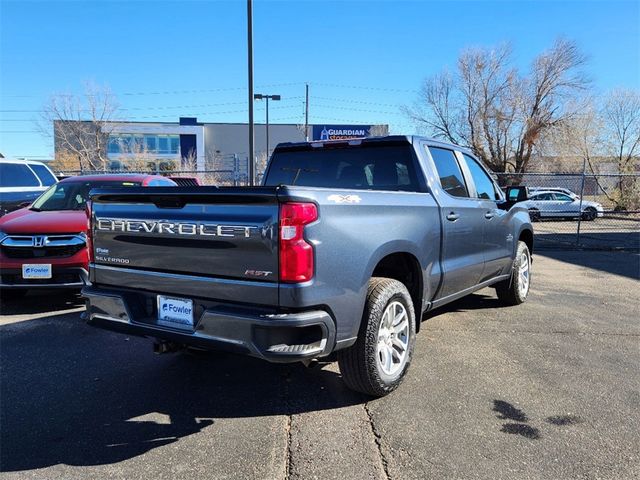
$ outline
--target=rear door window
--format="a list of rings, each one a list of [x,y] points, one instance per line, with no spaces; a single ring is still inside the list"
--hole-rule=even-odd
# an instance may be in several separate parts
[[[50,186],[56,183],[58,181],[55,177],[47,167],[43,165],[37,164],[29,164],[29,167],[34,171],[41,181],[43,186]]]
[[[572,202],[573,200],[571,197],[565,194],[561,193],[555,193],[554,196],[555,196],[555,200],[559,201],[568,202]]]
[[[468,190],[461,170],[456,157],[453,151],[447,149],[435,147],[428,147],[430,153],[435,165],[440,181],[440,183],[445,192],[455,197],[469,197]]]
[[[40,187],[41,185],[38,179],[32,170],[29,169],[26,164],[0,162],[0,186],[5,187]]]

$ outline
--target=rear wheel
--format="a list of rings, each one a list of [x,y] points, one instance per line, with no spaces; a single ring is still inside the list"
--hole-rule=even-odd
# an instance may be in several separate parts
[[[531,221],[536,222],[540,220],[540,212],[538,209],[534,208],[530,209],[529,208],[529,213]]]
[[[587,207],[582,214],[582,219],[588,221],[592,221],[596,219],[597,215],[597,210],[593,207]]]
[[[531,280],[531,259],[529,250],[525,242],[519,240],[517,248],[516,256],[514,260],[510,279],[499,283],[495,286],[497,295],[501,302],[506,305],[519,305],[525,301],[529,292]]]
[[[377,277],[370,280],[364,312],[357,341],[354,345],[346,349],[338,351],[338,360],[343,379],[349,388],[372,396],[384,396],[397,388],[408,370],[412,356],[415,339],[415,314],[411,298],[405,285],[397,280]]]

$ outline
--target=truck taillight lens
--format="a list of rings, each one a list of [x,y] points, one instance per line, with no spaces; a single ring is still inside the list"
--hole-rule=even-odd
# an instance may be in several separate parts
[[[87,229],[86,231],[87,241],[86,243],[88,254],[89,263],[94,261],[93,249],[92,226],[92,204],[90,200],[88,200],[85,205],[85,209],[87,217]]]
[[[314,274],[314,253],[313,246],[304,239],[304,226],[318,219],[317,206],[312,203],[285,203],[280,206],[279,241],[279,259],[280,281],[293,283],[304,282],[312,279]]]

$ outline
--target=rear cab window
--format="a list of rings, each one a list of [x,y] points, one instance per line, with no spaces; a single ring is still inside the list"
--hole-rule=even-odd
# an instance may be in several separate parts
[[[14,163],[0,162],[0,187],[42,187],[39,180],[34,173],[26,164]]]
[[[315,187],[419,192],[424,191],[417,173],[417,159],[411,145],[407,143],[364,143],[357,146],[339,147],[335,146],[288,148],[277,151],[273,154],[265,180],[264,186],[290,185]]]

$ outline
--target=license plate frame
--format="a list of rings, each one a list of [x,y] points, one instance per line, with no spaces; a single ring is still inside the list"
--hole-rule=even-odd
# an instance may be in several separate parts
[[[52,264],[22,264],[22,279],[26,280],[37,279],[52,279]]]
[[[157,324],[183,330],[194,330],[194,319],[193,300],[185,298],[161,295],[157,295]]]

